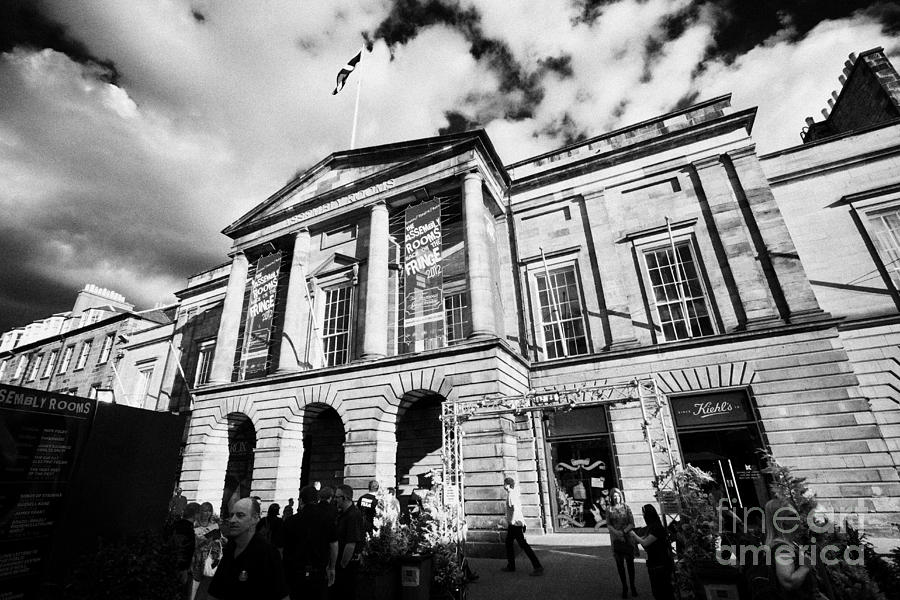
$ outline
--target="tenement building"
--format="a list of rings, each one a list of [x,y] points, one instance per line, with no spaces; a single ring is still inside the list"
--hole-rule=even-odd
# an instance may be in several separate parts
[[[815,141],[760,159],[751,135],[756,109],[734,110],[725,95],[505,167],[484,131],[474,131],[335,153],[298,176],[223,231],[233,240],[230,263],[194,277],[184,291],[175,335],[191,366],[194,408],[180,482],[189,498],[226,502],[234,493],[283,502],[307,482],[346,483],[360,490],[373,478],[405,495],[440,464],[442,433],[439,416],[444,403],[651,379],[667,400],[658,416],[672,443],[647,446],[641,402],[623,402],[547,414],[521,411],[470,419],[461,425],[465,507],[471,545],[499,542],[505,474],[519,480],[530,526],[547,531],[593,529],[592,506],[603,506],[610,487],[621,487],[632,504],[654,501],[653,475],[674,462],[691,463],[712,473],[722,499],[734,506],[758,506],[767,499],[764,451],[807,478],[823,503],[853,512],[861,499],[871,531],[900,517],[895,391],[898,299],[891,265],[900,251],[879,241],[876,226],[895,233],[887,206],[898,201],[897,122]]]

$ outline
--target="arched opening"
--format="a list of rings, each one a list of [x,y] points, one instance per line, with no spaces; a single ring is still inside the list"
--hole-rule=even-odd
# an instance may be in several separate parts
[[[431,471],[441,469],[442,429],[440,419],[443,397],[430,391],[416,391],[405,394],[402,400],[396,428],[397,449],[396,466],[397,495],[405,511],[412,493],[415,489],[430,488],[431,483],[424,476]]]
[[[303,430],[303,456],[300,477],[300,487],[319,481],[324,485],[335,486],[343,483],[344,463],[344,448],[345,434],[343,424],[339,415],[333,408],[323,404],[310,404],[304,409]]]
[[[222,505],[220,514],[224,517],[230,514],[230,509],[234,502],[241,498],[249,497],[252,485],[254,454],[256,443],[255,427],[249,417],[242,413],[231,413],[227,416],[228,430],[228,444],[229,454],[223,489]]]

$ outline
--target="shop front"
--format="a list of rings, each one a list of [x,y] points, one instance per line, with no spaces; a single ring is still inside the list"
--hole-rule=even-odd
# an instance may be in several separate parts
[[[669,398],[683,461],[711,474],[715,481],[708,491],[717,496],[733,510],[739,507],[762,507],[769,498],[763,469],[765,465],[763,456],[766,446],[748,391],[743,389],[686,395],[673,395]]]
[[[608,412],[605,406],[575,408],[566,412],[549,413],[544,418],[547,456],[551,458],[549,466],[552,496],[551,502],[554,527],[557,531],[592,531],[599,518],[604,521],[609,499],[609,490],[619,484],[609,428]]]

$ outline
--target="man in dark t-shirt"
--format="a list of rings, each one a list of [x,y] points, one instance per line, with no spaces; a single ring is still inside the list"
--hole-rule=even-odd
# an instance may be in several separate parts
[[[249,498],[244,498],[235,502],[230,515],[225,524],[224,532],[229,541],[223,551],[223,556],[208,590],[208,597],[213,600],[288,600],[288,592],[278,551],[259,536],[255,535],[257,525],[260,519],[260,508],[258,502]]]
[[[335,600],[355,600],[359,562],[359,558],[365,538],[365,525],[363,516],[353,501],[353,489],[346,485],[340,485],[335,492],[335,499],[339,512],[337,522],[337,533],[339,544],[338,563],[334,589],[335,593]]]
[[[374,529],[374,521],[377,515],[379,504],[379,499],[377,494],[381,485],[375,480],[371,480],[368,485],[368,493],[361,496],[357,502],[357,506],[364,517],[366,533],[371,533]]]
[[[335,582],[335,571],[338,553],[338,541],[335,522],[317,501],[317,492],[313,486],[306,486],[300,490],[298,512],[286,521],[284,528],[284,568],[292,600],[326,600],[328,588]]]

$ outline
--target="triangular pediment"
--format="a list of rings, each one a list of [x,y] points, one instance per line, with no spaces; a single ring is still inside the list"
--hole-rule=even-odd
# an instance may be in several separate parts
[[[305,211],[330,200],[352,198],[356,195],[366,197],[379,191],[389,179],[428,165],[432,161],[442,160],[447,153],[459,152],[478,143],[497,169],[505,174],[487,135],[482,129],[463,133],[440,136],[340,152],[333,154],[314,166],[298,174],[280,190],[255,207],[223,231],[227,235],[236,234],[240,231],[260,227]]]
[[[309,277],[322,277],[352,267],[360,262],[358,258],[335,252],[324,261],[310,271]]]

